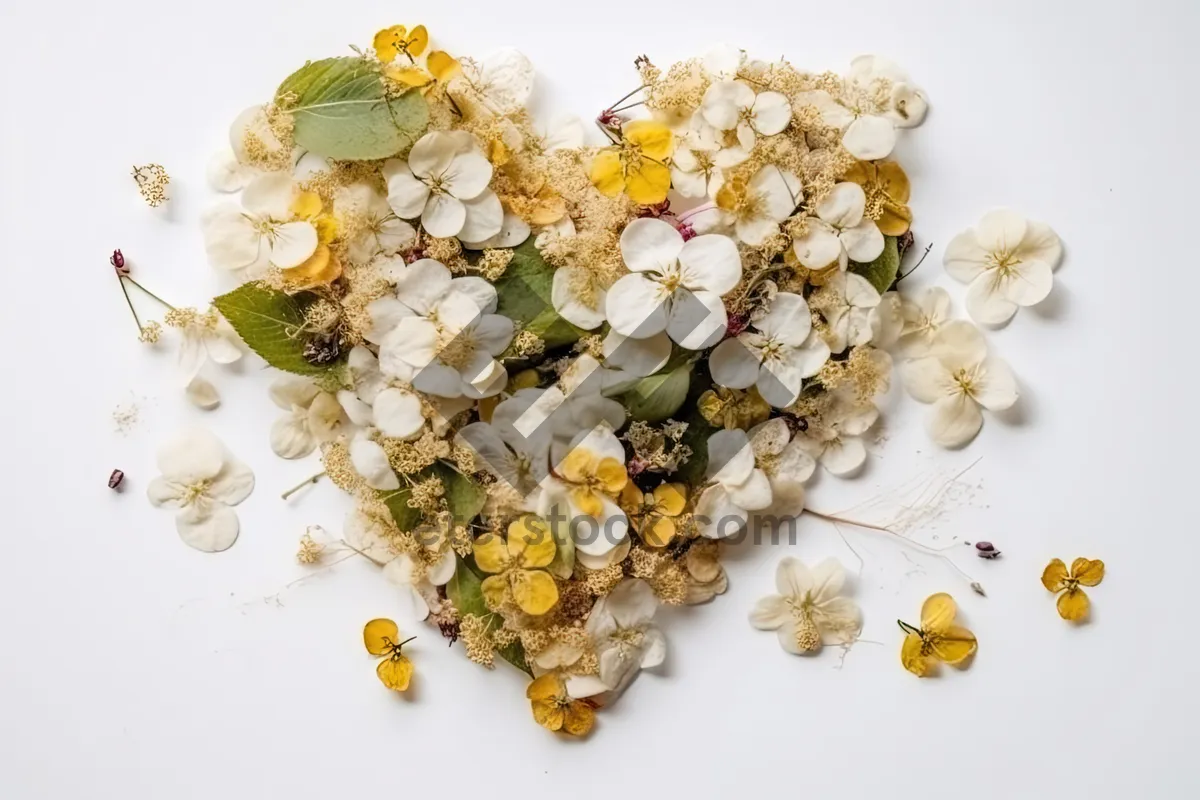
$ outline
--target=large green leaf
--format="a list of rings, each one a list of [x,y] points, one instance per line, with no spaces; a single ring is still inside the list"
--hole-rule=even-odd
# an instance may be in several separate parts
[[[508,317],[522,327],[543,339],[549,349],[577,341],[585,332],[563,319],[554,309],[551,297],[554,269],[541,257],[532,237],[515,249],[513,257],[503,275],[495,284],[498,294],[498,313]]]
[[[429,110],[425,100],[418,91],[410,91],[398,97],[387,98],[379,74],[365,58],[342,57],[310,62],[287,78],[278,88],[277,99],[289,95],[284,105],[294,119],[293,135],[297,144],[318,155],[341,160],[366,160],[387,158],[405,151],[429,126]]]
[[[305,292],[289,295],[260,283],[247,283],[233,291],[215,298],[212,303],[222,313],[245,343],[272,366],[285,371],[308,376],[326,376],[341,372],[340,359],[322,364],[315,364],[306,359],[304,353],[308,339],[301,333],[307,308],[319,299],[316,295]]]
[[[475,518],[481,511],[488,496],[484,489],[451,467],[444,464],[440,464],[435,467],[435,474],[442,480],[445,491],[445,499],[456,524],[465,525]]]
[[[854,262],[849,267],[850,271],[865,277],[881,295],[890,289],[896,278],[900,264],[900,259],[896,237],[885,237],[885,245],[881,255],[872,262],[865,264]]]
[[[684,403],[688,395],[691,376],[691,364],[685,363],[670,371],[666,371],[641,379],[623,397],[628,413],[633,419],[654,422],[665,420],[675,414]]]
[[[464,559],[460,557],[454,574],[446,585],[446,594],[461,615],[473,614],[488,620],[489,630],[502,624],[502,619],[494,612],[488,609],[482,595],[481,580]],[[503,659],[519,669],[533,675],[526,661],[523,647],[518,640],[508,646],[496,649],[496,653]]]

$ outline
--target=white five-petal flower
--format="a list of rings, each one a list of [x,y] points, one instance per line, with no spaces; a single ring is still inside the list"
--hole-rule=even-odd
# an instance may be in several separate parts
[[[334,210],[339,219],[352,222],[348,229],[355,231],[353,238],[348,241],[347,253],[351,262],[361,264],[369,263],[377,255],[393,255],[415,244],[416,235],[413,226],[401,219],[393,212],[386,199],[367,183],[356,183],[335,192]]]
[[[871,312],[881,303],[881,297],[869,281],[857,274],[839,271],[823,289],[831,294],[833,302],[822,307],[822,312],[828,325],[827,341],[833,353],[842,353],[849,347],[855,347],[866,344],[872,340]]]
[[[620,237],[621,256],[632,273],[617,280],[608,291],[605,303],[606,316],[613,330],[624,336],[644,339],[664,331],[682,347],[694,350],[712,346],[725,332],[726,314],[721,296],[735,288],[741,277],[741,260],[735,244],[728,237],[712,234],[698,236],[686,242],[676,228],[663,220],[643,217],[628,224]]]
[[[836,262],[841,270],[846,270],[849,259],[859,263],[870,263],[883,252],[885,240],[876,223],[865,215],[866,195],[861,185],[849,181],[836,184],[828,195],[816,207],[816,217],[809,217],[807,234],[793,241],[795,254],[802,265],[813,270],[823,269]]]
[[[800,655],[817,653],[824,644],[850,644],[856,640],[861,629],[861,612],[853,601],[841,595],[845,582],[845,570],[837,560],[827,559],[811,570],[796,558],[786,557],[779,562],[776,575],[777,594],[762,598],[751,613],[750,622],[756,629],[776,631],[780,645],[788,652]]]
[[[254,476],[249,468],[232,457],[216,437],[205,430],[189,430],[176,436],[160,446],[157,457],[158,469],[162,474],[151,481],[147,490],[149,500],[155,506],[177,509],[176,526],[181,539],[192,548],[207,552],[218,552],[228,549],[237,540],[240,522],[232,508],[247,498],[254,488]]]
[[[775,417],[752,428],[749,432],[749,436],[757,467],[763,470],[771,486],[772,500],[770,505],[757,513],[761,519],[770,518],[776,521],[796,518],[803,512],[805,500],[805,483],[815,471],[815,462],[802,446],[797,437],[793,438],[787,423],[782,417]]]
[[[695,517],[700,534],[709,538],[724,538],[738,534],[746,527],[750,512],[769,508],[773,499],[771,485],[765,472],[756,466],[755,455],[746,432],[740,429],[718,431],[709,438],[707,444],[708,460],[707,475],[710,485],[701,494],[696,504]]]
[[[705,93],[700,109],[705,122],[720,131],[736,130],[738,142],[746,152],[754,148],[758,135],[764,136],[778,134],[786,128],[791,119],[791,108],[785,95],[772,91],[766,91],[756,94],[750,86],[739,81],[727,80],[712,83]]]
[[[831,474],[841,477],[848,477],[856,473],[865,463],[867,453],[863,436],[878,420],[878,409],[870,402],[859,402],[852,391],[839,387],[834,393],[833,400],[819,427],[812,427],[796,435],[794,442]]]
[[[291,207],[297,190],[289,173],[267,173],[253,179],[242,194],[242,207],[229,202],[219,204],[204,213],[201,220],[207,256],[212,266],[229,271],[248,279],[260,278],[269,267],[290,268],[300,265],[314,253],[318,244],[318,233],[310,221],[295,219]]]
[[[774,165],[768,164],[759,169],[749,181],[726,181],[716,195],[717,208],[709,212],[702,212],[691,218],[693,227],[698,231],[732,228],[738,239],[749,246],[759,246],[779,231],[779,224],[788,219],[804,197],[800,179],[792,173],[780,169]]]
[[[750,328],[737,336],[720,343],[710,355],[709,364],[713,380],[719,385],[735,389],[745,389],[756,385],[761,396],[774,407],[782,408],[794,403],[801,391],[804,379],[817,374],[830,356],[830,348],[813,329],[810,310],[803,296],[780,291],[774,298],[767,312],[752,322]]]
[[[388,189],[388,203],[398,217],[405,219],[421,218],[422,226],[430,235],[437,237],[457,237],[468,242],[483,241],[500,232],[504,215],[499,198],[488,188],[493,172],[492,165],[476,146],[474,138],[469,133],[433,131],[422,137],[410,150],[407,161],[391,159],[384,163],[382,170]]]
[[[630,578],[623,581],[593,606],[586,624],[586,630],[590,637],[599,659],[599,678],[609,691],[619,693],[633,680],[641,669],[656,667],[664,661],[666,653],[666,640],[662,633],[653,623],[653,617],[659,604],[650,585],[640,578]]]
[[[342,389],[336,395],[349,420],[357,426],[377,428],[388,437],[410,440],[419,437],[425,426],[421,400],[406,384],[390,385],[380,369],[377,358],[369,349],[360,345],[350,351],[347,364],[353,389]]]
[[[935,442],[948,448],[964,445],[976,436],[982,425],[981,407],[994,411],[1010,408],[1018,398],[1018,389],[1015,377],[1007,364],[998,358],[988,356],[986,342],[977,328],[967,321],[954,321],[943,326],[935,338],[931,356],[908,362],[902,372],[906,389],[919,402],[934,404],[934,413],[930,420],[929,432]]]
[[[1060,239],[1047,224],[1027,220],[1010,210],[998,210],[987,213],[977,226],[956,236],[947,247],[944,256],[944,267],[952,277],[969,285],[966,301],[967,311],[975,321],[987,325],[1000,325],[1010,320],[1019,307],[1035,305],[1045,299],[1052,287],[1053,273],[1063,255]]]
[[[333,394],[323,391],[310,379],[298,376],[281,376],[272,383],[269,389],[271,400],[288,414],[278,418],[271,428],[270,439],[272,450],[280,457],[288,459],[302,458],[312,453],[318,445],[333,438],[342,418],[342,406]]]

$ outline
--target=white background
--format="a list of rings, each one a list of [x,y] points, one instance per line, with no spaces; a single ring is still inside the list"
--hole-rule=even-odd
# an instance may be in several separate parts
[[[1197,6],[1189,2],[903,2],[454,2],[419,4],[289,1],[7,3],[0,14],[3,359],[3,558],[0,562],[0,794],[6,798],[398,797],[432,792],[495,797],[752,796],[944,798],[1197,797],[1200,785],[1192,764],[1197,711],[1194,493],[1197,185]],[[819,481],[811,505],[834,511],[977,463],[919,539],[948,551],[989,589],[980,599],[941,562],[853,528],[841,532],[865,561],[855,592],[867,618],[862,642],[846,656],[792,657],[745,621],[785,551],[811,561],[833,554],[857,572],[856,557],[830,525],[806,518],[795,546],[746,548],[729,555],[730,591],[712,604],[663,615],[671,652],[661,675],[643,675],[585,743],[559,740],[532,723],[521,676],[504,666],[489,674],[403,615],[398,596],[371,565],[354,560],[308,578],[292,557],[304,525],[318,523],[337,533],[350,500],[326,483],[283,503],[278,493],[319,467],[276,460],[267,445],[269,375],[255,359],[214,377],[226,401],[209,415],[188,406],[174,380],[172,345],[140,346],[106,257],[121,246],[142,281],[177,304],[201,304],[225,286],[205,263],[197,217],[210,201],[203,170],[239,109],[269,98],[278,82],[307,59],[342,54],[387,24],[425,22],[441,46],[464,55],[511,43],[526,51],[544,76],[539,102],[589,116],[636,85],[631,59],[644,51],[661,67],[727,39],[764,58],[785,55],[803,68],[841,70],[860,52],[886,53],[908,68],[933,101],[926,125],[905,135],[896,153],[912,177],[917,236],[935,250],[911,283],[939,283],[964,296],[939,266],[943,244],[993,206],[1009,205],[1055,226],[1068,252],[1050,299],[989,339],[1022,380],[1022,404],[961,453],[937,452],[921,432],[925,408],[897,395],[887,410],[887,432],[858,481]],[[244,532],[234,548],[217,556],[191,551],[177,539],[170,514],[145,502],[156,443],[181,425],[207,424],[258,474],[258,489],[238,510]],[[938,589],[953,592],[981,645],[970,671],[920,681],[900,668],[897,616],[916,623],[921,600]],[[1038,577],[1049,558],[1104,558],[1109,577],[1093,591],[1094,622],[1077,629],[1060,620]],[[389,614],[414,633],[415,689],[403,699],[380,686],[359,636],[365,620]],[[167,214],[141,206],[128,174],[131,163],[162,162],[173,177]],[[961,541],[988,537],[1006,552],[999,562],[981,562]],[[136,400],[141,420],[124,436],[113,428],[112,410]],[[128,472],[125,494],[105,488],[112,467]]]

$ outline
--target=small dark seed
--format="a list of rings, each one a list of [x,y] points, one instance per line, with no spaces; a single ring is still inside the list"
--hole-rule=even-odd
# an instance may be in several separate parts
[[[120,491],[124,478],[124,473],[119,469],[114,469],[112,472],[108,481],[108,487],[113,490]]]

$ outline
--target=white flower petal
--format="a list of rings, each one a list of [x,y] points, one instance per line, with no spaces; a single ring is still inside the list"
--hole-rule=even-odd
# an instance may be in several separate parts
[[[630,629],[641,628],[651,621],[657,610],[659,603],[650,584],[639,578],[628,578],[621,581],[606,597],[604,610],[611,615],[619,628]]]
[[[467,296],[473,301],[482,314],[493,314],[498,306],[498,296],[495,286],[482,278],[473,276],[466,276],[453,279],[450,284],[450,290]]]
[[[499,49],[483,57],[480,62],[481,73],[480,78],[482,92],[491,105],[501,112],[511,112],[523,107],[532,93],[535,71],[529,58],[513,47]]]
[[[428,316],[436,303],[447,291],[451,287],[452,276],[448,268],[434,259],[422,258],[403,268],[392,271],[391,276],[395,284],[397,298],[407,306],[421,316]]]
[[[1016,403],[1019,395],[1017,382],[1008,364],[1000,359],[992,357],[984,360],[981,364],[979,372],[973,387],[973,398],[983,407],[993,411],[1006,410]]]
[[[387,375],[412,374],[413,368],[422,368],[431,362],[437,352],[438,340],[437,326],[427,320],[419,317],[410,317],[404,319],[384,338],[380,347],[379,364],[381,371]]]
[[[1002,252],[1015,252],[1024,240],[1027,229],[1027,221],[1023,216],[1007,209],[997,209],[984,215],[975,229],[978,243],[985,251],[993,253]]]
[[[762,135],[773,135],[782,132],[787,126],[791,119],[791,108],[786,97],[781,93],[769,91],[759,93],[752,106],[751,114],[755,131]]]
[[[201,227],[204,238],[206,252],[210,265],[216,268],[235,272],[250,268],[258,263],[266,255],[262,236],[256,228],[253,220],[248,218],[241,208],[231,203],[222,203],[207,210],[201,217]]]
[[[788,218],[803,199],[800,180],[795,176],[772,165],[767,165],[758,170],[747,186],[749,192],[759,197],[764,206],[767,215],[775,222],[781,222]]]
[[[804,563],[793,557],[783,557],[777,566],[776,573],[776,591],[785,598],[802,598],[816,586],[812,573]]]
[[[483,316],[471,331],[477,345],[492,356],[498,357],[507,349],[514,335],[514,322],[509,318],[501,315],[489,314]]]
[[[304,221],[283,223],[274,229],[274,239],[271,245],[270,262],[276,266],[284,269],[297,266],[312,256],[318,244],[318,236],[316,230],[310,222]]]
[[[667,325],[667,308],[660,290],[660,285],[637,273],[623,276],[610,287],[605,298],[605,315],[612,329],[623,335],[638,338],[645,338],[664,331]],[[635,220],[626,230],[632,227],[640,220]]]
[[[387,201],[393,212],[402,219],[413,219],[421,215],[430,196],[430,189],[425,183],[415,177],[405,162],[393,159],[386,162],[381,170],[388,189]]]
[[[981,274],[973,280],[968,288],[965,305],[971,318],[980,324],[992,326],[1002,325],[1010,320],[1019,308],[1018,304],[1007,298],[998,284],[995,275],[989,272]]]
[[[1047,263],[1037,260],[1027,260],[1013,266],[1009,275],[1003,277],[999,286],[1000,292],[1011,302],[1023,307],[1035,305],[1045,299],[1051,291],[1053,282],[1053,271]]]
[[[950,396],[954,393],[954,383],[950,374],[936,356],[912,360],[903,366],[902,373],[905,388],[913,398],[922,403],[933,403]]]
[[[457,561],[454,551],[448,548],[437,561],[429,567],[425,579],[434,586],[443,586],[448,583],[455,573],[457,566]]]
[[[843,244],[833,229],[827,225],[810,218],[807,233],[793,241],[793,248],[799,262],[808,269],[817,270],[823,269],[839,260],[843,252]]]
[[[719,430],[709,437],[707,444],[708,454],[707,475],[722,485],[740,485],[749,480],[755,465],[754,455],[746,432],[740,429]]]
[[[641,669],[652,669],[662,664],[665,660],[667,647],[665,637],[659,628],[653,626],[644,630],[643,635],[641,664]]]
[[[796,401],[802,388],[804,376],[801,367],[802,349],[797,348],[788,353],[789,357],[768,359],[764,361],[756,383],[759,393],[766,402],[776,408],[784,408]],[[790,358],[793,353],[797,358]]]
[[[439,238],[446,238],[457,236],[463,228],[467,218],[467,213],[463,202],[447,194],[432,194],[428,199],[421,214],[421,222],[426,231],[432,236]]]
[[[192,404],[204,410],[211,410],[220,405],[220,396],[215,387],[211,382],[197,375],[188,383],[185,389],[186,396]]]
[[[556,150],[580,148],[584,145],[585,137],[585,129],[583,121],[578,115],[566,113],[562,114],[551,120],[544,131],[540,133],[542,149],[546,152],[552,152]]]
[[[788,652],[795,655],[808,655],[808,652],[800,649],[797,639],[795,621],[790,618],[780,626],[776,632],[778,641],[783,649]]]
[[[349,451],[351,462],[357,472],[370,487],[378,490],[391,491],[401,488],[399,479],[389,464],[386,453],[379,444],[362,436],[357,436],[350,442]]]
[[[747,85],[738,81],[726,80],[712,83],[706,91],[701,104],[700,111],[706,123],[719,130],[732,130],[737,124],[741,110],[750,108],[755,98],[754,91]]]
[[[551,301],[556,311],[569,322],[585,330],[593,330],[605,322],[604,307],[606,292],[602,290],[597,293],[595,307],[585,304],[572,289],[572,284],[581,278],[582,268],[567,266],[554,271],[551,290]]]
[[[736,485],[723,484],[731,502],[737,506],[748,511],[761,510],[771,505],[772,499],[771,484],[762,469],[753,469],[746,481]]]
[[[206,172],[206,176],[210,187],[219,192],[228,193],[239,191],[244,188],[255,176],[255,172],[252,168],[241,165],[232,149],[226,149],[217,153],[210,159]]]
[[[859,263],[870,263],[882,254],[885,244],[885,239],[875,222],[869,219],[863,219],[859,224],[843,230],[839,238],[850,259]]]
[[[305,413],[283,415],[274,421],[270,430],[270,444],[273,452],[281,458],[290,459],[302,458],[312,453],[317,443],[308,428]]]
[[[713,234],[704,234],[689,240],[678,253],[678,259],[681,269],[682,286],[694,291],[703,290],[723,295],[732,290],[741,281],[742,271],[741,259],[736,245],[729,237]]]
[[[866,115],[859,117],[850,124],[843,136],[843,144],[852,155],[861,160],[875,160],[884,158],[892,152],[896,141],[895,125],[891,120],[883,117]]]
[[[833,99],[829,93],[823,90],[803,92],[796,96],[796,105],[812,105],[818,109],[825,124],[843,131],[855,121],[855,114]]]
[[[480,152],[472,151],[455,156],[441,177],[443,188],[450,194],[458,199],[466,201],[477,197],[488,188],[493,172],[492,164]]]
[[[409,153],[407,166],[415,176],[424,179],[432,177],[441,177],[459,152],[459,140],[444,131],[434,131],[428,133],[415,143]]]
[[[985,271],[989,255],[981,245],[974,229],[969,229],[954,237],[947,246],[943,256],[943,265],[950,276],[963,283],[970,283]]]
[[[180,432],[160,446],[157,453],[157,467],[164,478],[171,482],[190,485],[216,477],[223,467],[225,459],[225,448],[216,437],[202,429],[191,429]]]
[[[179,536],[189,546],[203,552],[220,552],[226,550],[233,545],[238,537],[239,523],[236,513],[228,507],[218,504],[211,504],[207,513],[192,513],[195,507],[183,510],[176,518],[176,525]]]
[[[740,337],[729,339],[720,343],[711,353],[709,359],[709,367],[713,381],[718,385],[734,389],[745,389],[753,385],[758,378],[761,363],[759,352],[745,344]]]
[[[503,248],[514,248],[525,242],[532,233],[530,226],[519,216],[504,210],[499,232],[480,241],[475,241],[464,238],[464,234],[460,233],[460,239],[464,245],[470,249]],[[468,204],[468,219],[472,217],[472,207]]]
[[[287,220],[291,215],[291,204],[296,193],[296,189],[291,171],[260,174],[249,183],[242,195],[242,202],[246,209],[255,215],[279,221]]]
[[[188,496],[188,486],[168,480],[161,476],[157,476],[151,480],[147,487],[147,497],[152,506],[174,509],[182,508]]]
[[[466,245],[488,240],[501,232],[505,218],[504,209],[497,195],[492,190],[486,190],[473,199],[462,201],[466,214],[465,221],[458,235]]]
[[[850,228],[862,221],[865,211],[866,196],[862,187],[856,183],[845,181],[835,185],[816,208],[817,214],[822,220],[837,228]]]
[[[964,394],[959,393],[938,400],[935,404],[929,426],[929,433],[934,442],[945,447],[958,447],[967,443],[976,436],[982,425],[982,415],[976,402]]]
[[[745,57],[744,51],[727,44],[719,44],[705,55],[702,62],[705,72],[711,77],[718,80],[734,78]]]
[[[863,442],[858,436],[848,436],[829,442],[820,458],[821,465],[834,475],[841,477],[849,476],[859,470],[865,462],[866,456],[866,450]]]
[[[672,349],[671,340],[664,332],[644,339],[634,339],[624,336],[611,329],[602,343],[602,351],[607,363],[638,377],[645,377],[656,373],[665,366],[671,355]]]
[[[896,82],[893,87],[891,97],[892,111],[888,114],[899,128],[910,128],[919,126],[923,121],[927,113],[928,107],[928,102],[923,92],[919,89],[905,82]]]
[[[1018,252],[1022,260],[1040,261],[1046,264],[1053,270],[1057,267],[1062,257],[1062,243],[1056,233],[1045,223],[1029,221],[1025,235]]]
[[[788,345],[799,346],[805,342],[812,328],[811,314],[808,304],[801,295],[788,292],[778,292],[771,301],[768,312],[753,322],[753,326],[767,336]]]
[[[747,512],[731,502],[725,489],[718,484],[705,489],[697,502],[695,513],[695,519],[700,535],[712,539],[719,539],[737,535],[744,530],[748,520]]]
[[[725,334],[727,322],[727,313],[720,296],[714,292],[702,291],[691,291],[681,288],[676,290],[670,303],[666,330],[671,339],[685,349],[702,350],[714,346]]]
[[[620,237],[620,247],[624,263],[633,272],[664,272],[675,264],[684,245],[682,235],[670,224],[660,219],[650,218],[640,218],[632,221],[625,228]]]
[[[752,626],[760,630],[776,630],[791,618],[790,608],[784,597],[777,595],[771,595],[760,599],[752,610],[749,618]]]
[[[403,439],[411,439],[423,430],[425,424],[420,398],[414,393],[391,387],[380,392],[375,400],[373,408],[375,424],[385,436]]]

